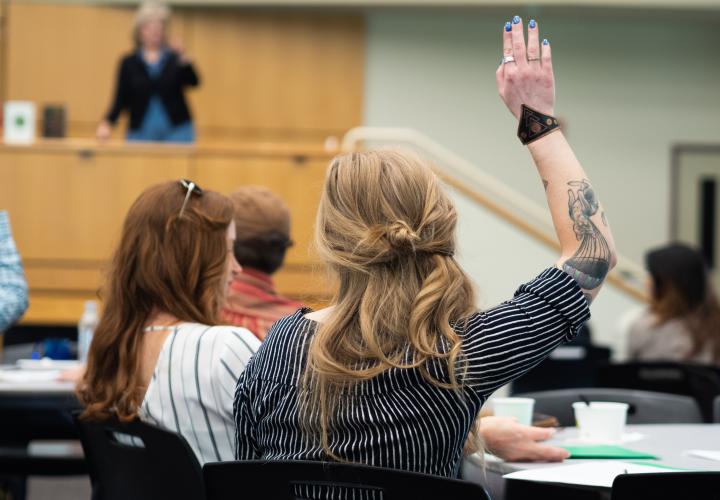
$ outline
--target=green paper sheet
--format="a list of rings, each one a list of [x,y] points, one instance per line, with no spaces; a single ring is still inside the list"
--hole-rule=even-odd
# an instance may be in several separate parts
[[[571,453],[570,459],[656,459],[659,457],[646,453],[612,445],[590,445],[588,446],[565,446],[563,447]]]

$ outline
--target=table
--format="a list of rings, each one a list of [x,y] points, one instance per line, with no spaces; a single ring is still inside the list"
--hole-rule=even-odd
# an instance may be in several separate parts
[[[652,425],[627,425],[626,434],[639,434],[643,436],[639,440],[623,443],[622,446],[632,449],[649,453],[659,457],[658,461],[650,460],[646,462],[682,469],[705,471],[720,471],[720,462],[687,456],[682,453],[690,449],[720,450],[720,424],[656,424]],[[474,454],[463,462],[463,477],[468,480],[481,483],[488,489],[495,500],[505,498],[506,482],[501,476],[515,471],[547,467],[556,467],[562,464],[526,463],[511,463],[489,458],[485,461],[487,474],[487,479],[482,470],[482,459]],[[578,433],[577,428],[564,428],[546,443],[560,446],[577,437]],[[596,460],[572,459],[563,462],[567,464],[588,463]]]
[[[5,487],[17,498],[25,498],[25,477],[34,475],[49,476],[73,476],[86,474],[86,466],[71,413],[82,407],[74,394],[74,383],[55,380],[31,381],[4,381],[0,382],[0,466],[0,473],[4,477]],[[0,369],[19,371],[7,366],[0,366]]]

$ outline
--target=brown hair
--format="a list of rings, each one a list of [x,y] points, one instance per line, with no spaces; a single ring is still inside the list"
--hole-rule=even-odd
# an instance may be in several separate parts
[[[325,452],[336,458],[329,447],[329,433],[336,409],[345,391],[392,368],[420,370],[425,379],[435,385],[459,391],[461,384],[456,368],[461,365],[461,341],[451,324],[467,318],[477,310],[471,283],[454,259],[457,213],[432,170],[416,156],[408,152],[383,150],[337,156],[329,166],[318,212],[315,238],[319,253],[339,282],[332,312],[318,328],[309,348],[301,401],[305,435],[317,438]],[[444,363],[449,371],[449,381],[436,380],[427,369],[435,360]]]
[[[720,362],[720,305],[713,290],[706,264],[702,255],[696,250],[686,245],[675,243],[648,252],[646,256],[646,264],[652,278],[653,286],[650,309],[658,317],[658,325],[673,319],[680,319],[691,336],[692,348],[686,355],[689,360],[707,349],[710,353],[714,362]]]
[[[144,392],[139,376],[140,347],[143,329],[151,315],[158,311],[169,313],[181,321],[214,324],[218,310],[224,300],[224,280],[227,258],[226,230],[233,218],[233,206],[229,199],[220,194],[206,191],[191,195],[181,217],[180,213],[187,191],[178,181],[153,186],[144,191],[133,204],[125,218],[120,243],[114,255],[103,293],[104,308],[89,351],[86,371],[76,390],[79,398],[86,407],[83,417],[102,419],[114,414],[123,421],[136,417]]]

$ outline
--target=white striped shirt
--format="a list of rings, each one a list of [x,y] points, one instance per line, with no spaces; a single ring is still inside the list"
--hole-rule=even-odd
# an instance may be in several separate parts
[[[463,395],[429,384],[416,369],[390,369],[371,380],[356,385],[336,413],[334,426],[329,437],[331,450],[343,459],[353,462],[451,477],[457,476],[465,440],[482,404],[499,387],[520,376],[539,363],[559,344],[574,337],[580,327],[590,317],[588,304],[576,282],[564,272],[551,267],[535,279],[519,288],[513,299],[490,310],[473,315],[468,322],[454,327],[461,338],[467,371],[463,381]],[[305,366],[307,348],[318,324],[304,317],[308,310],[304,309],[277,322],[239,380],[235,398],[235,416],[237,427],[237,458],[272,460],[328,460],[319,444],[306,439],[298,423],[298,385]],[[434,361],[427,367],[433,376],[442,380],[449,380],[447,366]]]
[[[178,433],[185,438],[201,463],[232,460],[234,456],[235,426],[232,412],[233,394],[237,380],[260,343],[250,331],[244,328],[229,326],[211,326],[193,323],[183,323],[176,326],[166,340],[159,357],[139,413],[142,419],[158,426]]]

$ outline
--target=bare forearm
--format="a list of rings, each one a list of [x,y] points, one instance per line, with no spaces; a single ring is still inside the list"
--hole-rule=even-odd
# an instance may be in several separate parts
[[[605,213],[597,195],[581,165],[561,132],[555,132],[527,145],[545,187],[548,203],[561,248],[561,257],[557,265],[576,279],[590,301],[597,293],[608,272],[615,264],[615,246]]]

